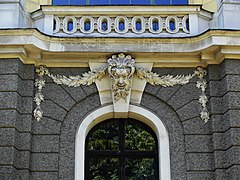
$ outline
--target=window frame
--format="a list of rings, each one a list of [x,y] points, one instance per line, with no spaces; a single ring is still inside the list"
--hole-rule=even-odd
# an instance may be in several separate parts
[[[153,158],[154,160],[154,174],[155,180],[159,180],[159,165],[158,160],[159,162],[158,151],[158,141],[156,135],[152,129],[149,126],[142,122],[134,119],[129,118],[121,119],[116,119],[112,118],[97,124],[97,125],[92,128],[89,132],[86,138],[85,147],[85,180],[88,180],[90,175],[89,172],[89,159],[92,158],[117,158],[119,161],[118,168],[119,174],[118,174],[120,179],[124,179],[125,175],[125,163],[127,158]],[[118,143],[119,149],[117,150],[89,150],[88,147],[89,139],[96,130],[100,128],[103,124],[107,123],[111,123],[112,122],[116,122],[114,123],[118,128],[118,138],[119,145]],[[139,127],[149,133],[154,140],[155,145],[155,149],[151,150],[131,150],[126,148],[126,127],[127,123],[132,123],[137,126],[134,127]]]
[[[143,122],[153,129],[156,135],[158,140],[159,168],[159,180],[171,180],[170,165],[170,160],[169,137],[168,132],[161,119],[152,112],[142,107],[135,105],[129,105],[129,118],[137,119]],[[113,105],[106,105],[108,106],[103,106],[90,113],[82,120],[80,120],[80,124],[76,132],[75,147],[75,180],[83,180],[85,177],[85,140],[89,131],[97,124],[107,119],[114,118],[114,110]]]

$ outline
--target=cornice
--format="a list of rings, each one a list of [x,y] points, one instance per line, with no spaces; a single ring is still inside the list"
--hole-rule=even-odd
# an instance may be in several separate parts
[[[35,29],[2,29],[0,32],[0,58],[20,58],[25,64],[46,65],[49,67],[87,67],[90,62],[105,62],[106,58],[111,57],[112,54],[120,52],[127,52],[133,56],[138,63],[153,63],[155,67],[187,67],[206,66],[209,64],[218,64],[223,60],[227,58],[236,59],[240,59],[240,31],[228,30],[210,30],[200,35],[192,37],[176,38],[146,38],[142,37],[132,38],[113,38],[107,37],[95,38],[53,37],[45,35]]]

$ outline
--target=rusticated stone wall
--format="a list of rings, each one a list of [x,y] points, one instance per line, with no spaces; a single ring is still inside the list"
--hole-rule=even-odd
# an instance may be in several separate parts
[[[35,92],[34,85],[34,65],[24,65],[17,59],[0,59],[0,179],[28,179],[32,180],[56,179],[69,180],[74,178],[75,144],[75,135],[78,127],[84,117],[101,106],[97,90],[95,85],[85,87],[71,88],[57,85],[47,78],[46,87],[42,90],[46,100],[41,104],[44,112],[44,116],[39,123],[32,116],[32,112],[35,107],[33,97]],[[240,176],[240,64],[240,60],[225,60],[219,65],[209,65],[207,78],[208,84],[209,108],[211,119],[206,125],[199,117],[201,107],[198,101],[200,90],[195,87],[196,79],[192,79],[189,84],[170,88],[146,86],[141,102],[141,106],[155,113],[163,122],[168,130],[170,142],[171,174],[173,180],[237,180]],[[152,70],[162,75],[167,74],[188,74],[193,72],[192,68],[156,68]],[[53,74],[78,75],[89,70],[86,68],[49,68]]]

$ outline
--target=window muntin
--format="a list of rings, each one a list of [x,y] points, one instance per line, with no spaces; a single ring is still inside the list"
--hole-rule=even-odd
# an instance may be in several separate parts
[[[158,145],[156,136],[152,129],[143,123],[132,119],[111,119],[103,122],[94,127],[89,133],[86,139],[86,144],[85,175],[86,173],[85,180],[110,179],[122,180],[126,179],[133,180],[142,177],[146,179],[153,180],[158,180],[159,171],[158,162]]]
[[[52,5],[186,5],[188,4],[188,0],[52,0]]]

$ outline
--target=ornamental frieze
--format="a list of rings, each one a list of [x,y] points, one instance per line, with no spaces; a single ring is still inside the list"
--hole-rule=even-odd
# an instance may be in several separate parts
[[[36,108],[34,111],[34,117],[38,122],[43,116],[43,112],[41,108],[41,104],[44,100],[44,95],[42,94],[42,90],[45,84],[44,76],[48,76],[52,79],[54,83],[68,86],[69,87],[77,87],[83,85],[88,86],[107,77],[110,82],[110,86],[112,97],[112,102],[115,108],[115,112],[120,110],[118,108],[126,107],[124,111],[128,111],[128,107],[130,103],[130,99],[134,75],[139,79],[148,83],[154,86],[171,87],[178,85],[184,85],[188,83],[193,77],[197,76],[199,78],[196,82],[196,88],[200,89],[199,103],[202,107],[200,114],[201,119],[206,123],[209,119],[209,113],[207,109],[207,105],[208,99],[206,95],[207,82],[204,78],[206,75],[206,71],[199,66],[192,74],[184,75],[180,75],[174,76],[169,74],[167,75],[161,76],[157,73],[148,70],[138,65],[135,61],[131,56],[122,53],[115,55],[108,59],[105,65],[93,70],[86,72],[81,75],[73,76],[55,75],[50,72],[45,66],[40,66],[35,70],[39,78],[35,80],[35,85],[37,88],[37,92],[35,95],[34,101],[36,102]]]

